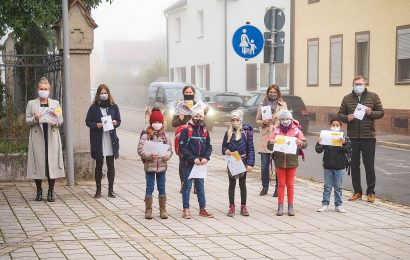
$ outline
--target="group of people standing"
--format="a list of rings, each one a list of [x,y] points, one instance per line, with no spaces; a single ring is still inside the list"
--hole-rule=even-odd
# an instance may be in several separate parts
[[[328,210],[331,191],[334,187],[336,211],[344,213],[342,205],[342,190],[345,161],[345,153],[352,150],[351,167],[354,195],[348,200],[355,201],[361,199],[362,193],[360,178],[360,157],[362,156],[366,171],[367,189],[367,202],[375,202],[375,173],[374,168],[375,146],[375,120],[383,117],[384,113],[379,96],[367,90],[365,77],[359,76],[353,79],[353,91],[344,97],[337,117],[329,122],[331,131],[340,131],[341,123],[347,123],[347,135],[351,139],[341,138],[342,147],[322,146],[319,138],[315,147],[318,153],[324,152],[323,163],[325,180],[322,206],[318,211],[322,212]],[[308,145],[298,121],[294,119],[282,97],[279,86],[270,85],[260,106],[270,106],[273,118],[266,120],[262,119],[261,109],[259,109],[255,120],[261,129],[256,151],[261,155],[261,174],[262,188],[260,195],[267,195],[269,187],[271,164],[276,174],[276,184],[273,196],[278,198],[278,208],[276,214],[281,217],[284,213],[284,194],[287,189],[288,215],[294,217],[294,180],[300,154],[304,158],[304,150]],[[50,86],[46,78],[41,78],[37,86],[38,98],[29,102],[26,111],[26,121],[30,128],[27,177],[35,180],[37,188],[36,201],[42,201],[42,179],[48,179],[49,188],[47,198],[50,203],[54,201],[54,184],[56,178],[64,177],[64,168],[61,139],[58,126],[62,123],[62,119],[57,123],[39,123],[39,111],[41,107],[59,108],[59,102],[49,98]],[[210,136],[205,124],[206,110],[200,106],[193,109],[190,115],[179,114],[173,117],[172,126],[179,127],[176,148],[179,158],[179,172],[183,206],[182,217],[186,219],[192,218],[190,210],[190,193],[194,182],[199,205],[199,217],[214,217],[206,208],[204,178],[188,178],[194,166],[206,165],[209,161],[212,151]],[[96,199],[101,196],[102,167],[105,159],[107,164],[108,196],[115,199],[114,185],[115,173],[114,160],[119,157],[119,140],[115,131],[121,124],[120,111],[113,98],[107,85],[101,84],[89,109],[85,121],[90,130],[91,155],[95,162]],[[141,134],[138,146],[138,153],[143,162],[146,180],[145,209],[145,218],[152,219],[153,194],[156,180],[159,197],[160,218],[169,218],[166,209],[166,179],[167,163],[173,154],[172,146],[164,125],[164,116],[158,108],[154,108],[151,112],[148,126]],[[229,156],[234,152],[238,152],[246,169],[244,173],[234,175],[227,169],[229,184],[229,207],[227,215],[231,217],[235,216],[235,187],[238,179],[241,197],[240,215],[249,216],[247,205],[246,175],[253,170],[255,162],[255,151],[252,127],[244,122],[242,111],[236,110],[231,112],[230,126],[224,135],[221,154]],[[278,136],[294,137],[297,148],[297,154],[287,154],[272,150]],[[162,143],[169,146],[165,155],[147,154],[143,146],[149,141]],[[184,100],[195,102],[195,88],[187,85],[183,90]],[[110,115],[114,129],[104,132],[101,118]],[[358,104],[367,106],[363,120],[354,117],[354,112]]]

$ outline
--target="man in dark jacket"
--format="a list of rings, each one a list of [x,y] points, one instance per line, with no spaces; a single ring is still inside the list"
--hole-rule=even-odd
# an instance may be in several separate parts
[[[375,120],[382,118],[384,114],[383,106],[379,97],[376,93],[369,92],[365,86],[367,80],[362,76],[358,76],[353,79],[353,91],[344,97],[339,110],[338,115],[342,122],[347,123],[347,134],[351,140],[352,150],[351,167],[352,183],[354,191],[354,195],[348,200],[355,201],[362,198],[362,192],[360,170],[360,155],[361,153],[366,172],[367,192],[367,202],[375,202],[375,184],[376,180],[374,167],[375,149],[376,144],[375,133]],[[366,105],[365,114],[362,120],[355,117],[354,113],[358,104]]]

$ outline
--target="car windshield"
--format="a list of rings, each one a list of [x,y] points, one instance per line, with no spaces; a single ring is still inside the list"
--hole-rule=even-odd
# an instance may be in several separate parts
[[[184,88],[180,87],[176,87],[174,88],[165,88],[166,96],[167,101],[173,102],[174,101],[182,100],[183,99],[182,90]],[[200,90],[199,89],[195,89],[195,101],[200,101],[204,102],[204,98]]]
[[[216,95],[215,97],[215,101],[217,102],[226,103],[231,102],[242,103],[242,99],[238,96],[226,95]]]

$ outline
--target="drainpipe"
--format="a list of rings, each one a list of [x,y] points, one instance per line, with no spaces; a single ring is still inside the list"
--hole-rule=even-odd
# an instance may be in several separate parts
[[[167,75],[168,81],[170,81],[169,68],[169,34],[168,21],[168,17],[166,13],[164,13],[164,14],[166,21],[166,41],[167,47],[166,45],[167,49]]]
[[[225,92],[228,92],[228,80],[227,75],[228,77],[227,66],[227,59],[228,61],[227,52],[227,1],[229,0],[224,0],[224,38],[225,54],[224,61],[225,79]]]

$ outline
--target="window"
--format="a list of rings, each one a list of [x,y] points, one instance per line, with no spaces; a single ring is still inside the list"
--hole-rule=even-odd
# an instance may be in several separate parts
[[[191,83],[194,84],[195,84],[195,66],[191,66]]]
[[[186,68],[184,67],[179,67],[175,69],[175,81],[178,82],[186,82]]]
[[[198,31],[198,37],[203,37],[204,35],[204,14],[202,10],[200,11],[198,11],[198,26],[199,24]]]
[[[341,85],[342,83],[342,58],[343,40],[343,36],[341,35],[337,35],[335,36],[331,36],[330,39],[330,59],[329,66],[330,64],[329,73],[330,73],[329,78],[329,84],[332,85]]]
[[[250,63],[246,64],[246,90],[250,91],[255,90],[257,90],[257,64],[253,63]]]
[[[196,83],[197,87],[201,89],[205,89],[206,87],[206,65],[198,65],[196,71],[196,75],[197,75],[196,79]]]
[[[181,18],[176,18],[176,40],[177,42],[181,41]]]
[[[365,32],[360,32],[356,33],[355,40],[356,43],[355,48],[355,72],[354,76],[358,75],[362,75],[363,76],[368,80],[369,80],[369,54],[370,54],[369,50],[369,45],[370,35],[369,31]]]
[[[401,26],[397,27],[396,32],[396,83],[401,84],[399,83],[410,84],[410,24],[405,26]]]
[[[259,96],[260,95],[256,95],[252,96],[246,103],[246,106],[249,107],[254,106],[256,101],[258,100]]]
[[[319,40],[320,39],[317,38],[313,39],[308,39],[307,46],[307,85],[310,86],[317,86],[318,84],[319,72]]]
[[[170,81],[173,82],[174,80],[174,68],[170,68]]]
[[[150,87],[150,88],[148,96],[149,101],[155,102],[156,98],[156,94],[157,94],[158,87],[154,86]]]
[[[269,64],[263,63],[261,63],[259,67],[260,67],[260,73],[259,71],[260,79],[260,89],[267,89],[267,88],[269,85]]]

